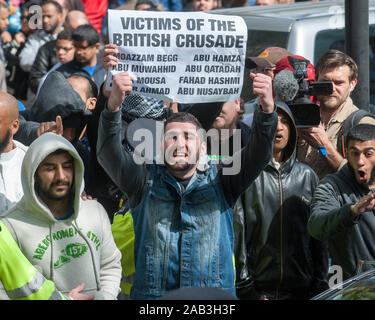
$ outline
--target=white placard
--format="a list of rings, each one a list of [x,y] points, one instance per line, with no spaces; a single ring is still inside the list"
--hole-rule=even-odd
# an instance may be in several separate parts
[[[183,103],[195,103],[219,101],[232,101],[239,98],[243,83],[243,77],[247,39],[247,26],[241,17],[216,15],[199,12],[165,12],[114,10],[108,10],[109,32],[109,42],[117,45],[119,50],[119,65],[109,72],[106,85],[107,91],[111,89],[113,74],[126,71],[134,77],[133,88],[133,93],[168,101]]]

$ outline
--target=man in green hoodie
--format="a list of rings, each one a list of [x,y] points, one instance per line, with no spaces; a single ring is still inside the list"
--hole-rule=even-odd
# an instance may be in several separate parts
[[[24,158],[22,166],[22,183],[24,194],[22,198],[7,214],[2,220],[28,260],[41,271],[42,275],[49,280],[53,281],[62,294],[66,295],[83,282],[85,287],[82,293],[88,295],[94,295],[96,299],[116,299],[120,290],[121,268],[121,255],[114,242],[108,217],[103,207],[95,200],[82,201],[81,196],[83,189],[83,163],[75,148],[64,137],[51,133],[45,133],[31,144]]]

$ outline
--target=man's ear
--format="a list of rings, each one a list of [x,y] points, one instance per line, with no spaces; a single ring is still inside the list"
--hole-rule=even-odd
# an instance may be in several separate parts
[[[241,101],[241,100],[239,97],[236,101],[235,99],[236,107],[235,106],[237,113],[239,113],[241,109],[240,105]]]
[[[86,110],[94,111],[93,110],[95,109],[97,101],[97,98],[93,97],[89,98],[88,98],[86,102]]]
[[[95,49],[96,49],[98,53],[99,51],[101,46],[100,43],[96,43],[95,45]]]
[[[207,151],[207,145],[205,141],[201,143],[200,146],[200,156],[206,155]]]
[[[351,93],[354,89],[357,83],[357,79],[355,79],[351,81],[350,84],[350,91]]]
[[[13,121],[11,125],[11,129],[10,127],[12,135],[15,135],[17,132],[19,128],[19,121],[20,120],[17,119],[13,120]]]

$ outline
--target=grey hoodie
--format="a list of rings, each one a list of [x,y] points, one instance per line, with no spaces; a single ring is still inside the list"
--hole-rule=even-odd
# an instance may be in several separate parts
[[[46,133],[33,142],[26,153],[22,166],[22,184],[24,192],[24,196],[13,209],[9,210],[3,221],[7,226],[24,254],[35,267],[47,278],[55,282],[57,288],[65,294],[82,283],[86,284],[82,293],[95,295],[95,299],[115,299],[120,291],[121,267],[120,261],[121,255],[114,242],[108,217],[103,207],[95,200],[82,201],[80,196],[83,189],[83,163],[75,149],[65,138],[52,133]],[[67,150],[74,159],[74,169],[75,173],[73,185],[74,197],[72,204],[74,212],[68,219],[58,221],[34,190],[34,175],[40,163],[50,154],[59,149]]]

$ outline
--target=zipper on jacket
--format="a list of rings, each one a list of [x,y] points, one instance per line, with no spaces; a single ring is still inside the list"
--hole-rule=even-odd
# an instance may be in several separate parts
[[[281,286],[283,279],[284,266],[283,249],[283,205],[282,207],[283,201],[283,197],[282,184],[281,173],[282,172],[278,171],[278,176],[280,192],[280,241],[280,279],[279,288],[277,288],[276,293],[276,298],[278,301],[279,297],[279,289]]]

